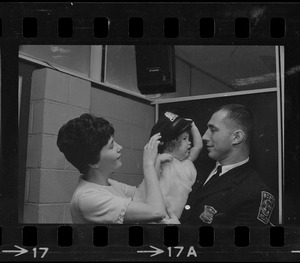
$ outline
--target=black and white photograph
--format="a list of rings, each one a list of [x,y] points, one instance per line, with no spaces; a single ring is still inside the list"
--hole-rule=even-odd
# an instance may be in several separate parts
[[[300,179],[299,175],[300,141],[300,84],[299,5],[290,3],[219,3],[147,2],[86,3],[80,2],[48,3],[0,3],[0,261],[32,260],[53,261],[191,261],[299,261],[300,249]]]
[[[19,89],[22,93],[21,124],[22,134],[19,143],[24,152],[20,161],[25,164],[19,172],[24,188],[24,197],[20,199],[20,223],[51,224],[175,224],[223,226],[247,225],[252,226],[271,226],[298,222],[294,214],[284,207],[284,84],[284,59],[285,51],[283,46],[236,46],[132,45],[82,46],[50,45],[22,45],[19,52]],[[222,169],[215,183],[212,177],[217,171],[220,164]]]

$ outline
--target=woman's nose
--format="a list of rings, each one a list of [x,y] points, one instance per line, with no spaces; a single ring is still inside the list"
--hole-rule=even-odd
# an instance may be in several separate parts
[[[120,152],[123,148],[120,144],[117,144],[117,151]]]

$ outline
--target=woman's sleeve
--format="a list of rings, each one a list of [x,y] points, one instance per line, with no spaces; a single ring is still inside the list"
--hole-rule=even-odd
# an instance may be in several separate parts
[[[84,194],[80,197],[78,205],[79,209],[83,216],[87,221],[92,223],[107,224],[123,224],[124,216],[129,205],[133,198],[124,198],[105,192],[103,193],[99,191],[93,191]]]

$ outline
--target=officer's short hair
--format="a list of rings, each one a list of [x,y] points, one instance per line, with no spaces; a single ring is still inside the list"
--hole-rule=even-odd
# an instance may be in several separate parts
[[[246,135],[245,141],[249,144],[251,141],[253,137],[254,129],[254,116],[250,110],[249,108],[244,105],[238,104],[228,104],[222,106],[215,111],[223,111],[227,112],[227,114],[224,120],[234,125],[240,129],[243,130]]]
[[[73,165],[82,173],[86,173],[89,169],[89,164],[94,164],[100,161],[100,152],[103,147],[107,144],[109,140],[114,134],[114,129],[110,123],[106,120],[100,117],[96,117],[90,114],[86,113],[80,116],[69,121],[61,127],[58,133],[57,145],[60,150],[65,156],[68,161]]]

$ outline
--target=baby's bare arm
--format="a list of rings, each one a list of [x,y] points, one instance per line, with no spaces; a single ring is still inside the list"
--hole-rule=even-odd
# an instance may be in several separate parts
[[[203,147],[203,143],[201,135],[197,127],[194,122],[193,122],[191,126],[191,132],[193,139],[193,146],[190,150],[190,159],[194,162],[198,157]]]

